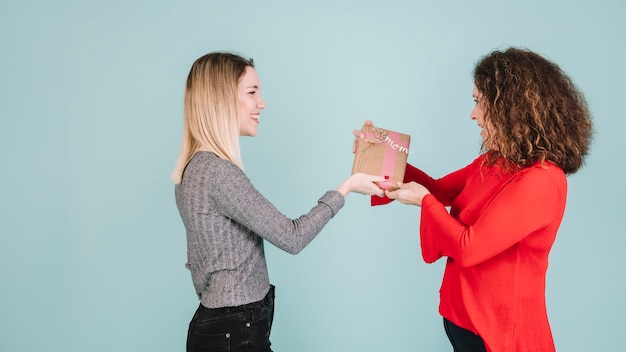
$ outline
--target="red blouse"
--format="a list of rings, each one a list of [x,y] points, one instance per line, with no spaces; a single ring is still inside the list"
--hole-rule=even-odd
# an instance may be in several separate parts
[[[423,198],[421,211],[420,232],[422,255],[425,262],[431,263],[445,256],[447,261],[440,293],[440,314],[457,325],[481,335],[489,351],[505,352],[540,351],[554,351],[555,347],[547,316],[545,300],[545,280],[549,253],[564,213],[567,189],[567,181],[564,172],[552,163],[537,164],[515,173],[507,173],[498,167],[481,168],[482,155],[469,165],[440,179],[434,179],[415,167],[408,165],[405,182],[415,181],[425,186],[432,193]]]

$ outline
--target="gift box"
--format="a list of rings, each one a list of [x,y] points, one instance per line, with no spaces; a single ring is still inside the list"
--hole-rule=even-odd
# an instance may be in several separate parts
[[[382,189],[391,190],[397,189],[397,183],[403,181],[406,168],[407,158],[409,153],[410,135],[397,132],[370,125],[363,125],[361,130],[364,134],[364,138],[357,141],[352,174],[360,172],[374,175],[389,176],[388,180],[378,184]]]

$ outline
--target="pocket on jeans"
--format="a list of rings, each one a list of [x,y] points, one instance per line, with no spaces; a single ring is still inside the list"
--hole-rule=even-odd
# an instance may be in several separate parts
[[[189,346],[188,351],[201,352],[227,352],[231,350],[230,345],[230,333],[208,334],[198,333],[194,333],[190,338],[188,342]]]
[[[246,324],[248,339],[252,347],[270,347],[270,342],[269,338],[270,336],[270,323],[269,318],[267,313],[267,309],[263,309],[263,313],[258,316],[258,318]]]
[[[244,315],[240,312],[233,312],[223,315],[213,315],[203,314],[195,318],[192,323],[196,332],[202,334],[226,333],[240,322],[244,320]]]
[[[232,314],[219,316],[199,316],[192,322],[189,337],[189,343],[193,351],[229,351],[231,344],[231,336],[243,317],[242,313],[236,313]]]

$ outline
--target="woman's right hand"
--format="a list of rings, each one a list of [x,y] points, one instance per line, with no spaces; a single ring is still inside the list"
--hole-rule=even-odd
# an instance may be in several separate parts
[[[336,190],[340,192],[345,198],[349,192],[353,192],[368,195],[376,195],[380,197],[384,196],[384,190],[379,187],[376,183],[383,182],[388,179],[383,176],[364,174],[366,173],[355,173],[341,183]]]
[[[426,187],[420,184],[415,182],[403,183],[399,182],[398,185],[399,188],[394,191],[386,191],[385,194],[388,198],[398,200],[400,203],[413,205],[422,206],[422,201],[425,196],[430,193]]]

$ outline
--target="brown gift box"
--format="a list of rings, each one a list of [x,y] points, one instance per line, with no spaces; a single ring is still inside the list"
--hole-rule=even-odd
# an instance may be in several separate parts
[[[403,181],[409,151],[410,139],[410,135],[380,128],[369,125],[363,125],[361,130],[364,134],[364,138],[357,140],[355,155],[352,171],[352,174],[360,172],[374,175],[389,176],[388,180],[378,184],[382,189],[391,190],[397,189],[397,183]]]

